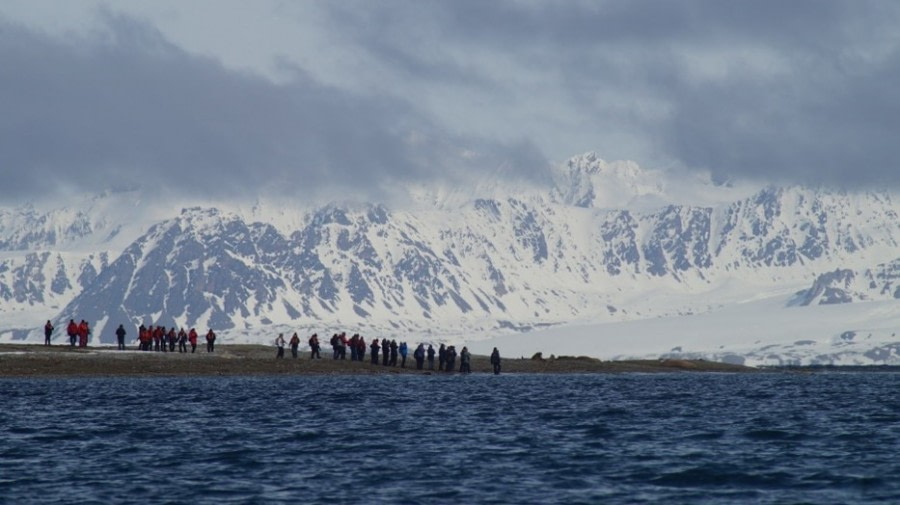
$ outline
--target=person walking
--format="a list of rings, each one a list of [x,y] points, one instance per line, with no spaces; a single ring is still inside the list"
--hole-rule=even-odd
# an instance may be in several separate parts
[[[284,348],[286,343],[282,333],[279,334],[275,341],[275,345],[277,346],[277,350],[276,359],[280,358],[284,358]]]
[[[44,327],[45,340],[44,345],[49,347],[51,344],[51,338],[54,328],[50,320],[47,321]]]
[[[399,351],[401,358],[401,368],[405,368],[405,362],[407,357],[408,351],[408,347],[405,341],[400,343],[399,347]]]
[[[464,346],[460,354],[460,370],[459,368],[460,373],[471,373],[470,364],[470,354],[466,347]]]
[[[125,350],[125,339],[126,331],[121,323],[116,330],[115,334],[117,338],[118,350]]]
[[[380,339],[374,338],[370,346],[371,354],[371,364],[375,365],[379,365],[379,360],[378,356],[380,347],[379,340]]]
[[[424,344],[420,343],[414,352],[414,358],[416,362],[416,369],[422,371],[425,357],[425,353]]]
[[[195,353],[197,345],[198,338],[198,334],[195,328],[191,328],[188,335],[188,339],[191,345],[191,353]]]
[[[501,368],[501,361],[500,354],[497,348],[495,347],[490,357],[490,362],[493,368],[493,373],[496,375],[500,374]]]
[[[216,335],[211,328],[208,332],[206,335],[207,347],[207,352],[210,353],[214,352],[214,346],[216,338]]]
[[[293,359],[298,359],[298,351],[300,340],[296,332],[292,336],[290,343],[291,350]]]
[[[429,368],[429,370],[434,370],[435,352],[434,347],[430,344],[429,344],[427,352],[427,357]]]

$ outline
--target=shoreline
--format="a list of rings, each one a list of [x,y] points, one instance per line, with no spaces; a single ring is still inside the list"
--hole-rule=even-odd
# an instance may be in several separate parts
[[[405,368],[370,364],[368,354],[364,362],[331,359],[330,353],[323,352],[323,360],[309,360],[309,350],[300,352],[297,359],[292,358],[288,348],[284,359],[275,359],[275,346],[251,345],[218,345],[213,353],[207,353],[204,345],[198,345],[197,353],[159,352],[143,352],[132,348],[121,352],[112,347],[89,347],[81,348],[64,345],[45,346],[37,344],[0,344],[0,378],[49,377],[107,377],[289,375],[353,375],[390,374],[448,375],[460,373],[427,370],[416,370],[414,358],[408,357]],[[554,359],[502,358],[502,374],[542,374],[714,372],[737,373],[752,373],[764,370],[745,366],[699,360],[647,360],[605,361],[584,357],[559,357]],[[488,356],[472,355],[471,364],[472,374],[493,373]]]

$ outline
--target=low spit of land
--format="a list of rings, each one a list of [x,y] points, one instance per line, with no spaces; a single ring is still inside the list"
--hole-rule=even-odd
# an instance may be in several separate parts
[[[106,347],[76,348],[58,345],[50,346],[18,344],[0,344],[0,377],[34,377],[177,376],[339,374],[376,374],[391,373],[424,374],[443,372],[415,369],[415,360],[409,357],[404,368],[369,364],[369,355],[364,363],[331,359],[331,349],[322,349],[322,360],[309,360],[309,350],[301,353],[298,359],[292,358],[289,348],[285,350],[285,359],[275,359],[276,348],[258,345],[217,345],[214,353],[207,353],[204,345],[197,347],[197,353],[120,351]],[[634,372],[751,372],[757,369],[743,366],[698,360],[647,360],[605,361],[584,357],[560,357],[552,359],[508,358],[502,360],[502,373],[611,373]],[[471,365],[472,373],[490,373],[491,367],[488,356],[472,355]]]

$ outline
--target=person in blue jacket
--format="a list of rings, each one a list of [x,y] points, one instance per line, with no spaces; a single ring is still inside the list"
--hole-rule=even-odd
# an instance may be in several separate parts
[[[408,353],[408,348],[407,343],[404,341],[399,344],[399,351],[401,358],[401,368],[405,368],[405,363]]]

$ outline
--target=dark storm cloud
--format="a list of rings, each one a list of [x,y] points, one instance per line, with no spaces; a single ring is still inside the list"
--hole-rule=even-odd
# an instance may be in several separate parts
[[[817,0],[724,2],[719,0],[572,2],[482,1],[416,2],[395,2],[392,9],[371,13],[362,4],[332,3],[333,20],[344,27],[343,34],[377,59],[420,81],[460,82],[460,86],[504,96],[515,95],[518,75],[496,76],[484,67],[475,72],[459,54],[490,54],[497,61],[515,62],[522,71],[555,76],[557,87],[519,100],[544,101],[576,113],[564,120],[572,134],[595,133],[596,144],[582,147],[646,162],[650,159],[696,169],[708,169],[721,178],[739,176],[841,185],[900,184],[900,53],[900,3],[885,1],[845,1]],[[625,136],[645,150],[626,149],[614,143]],[[434,34],[428,45],[421,40],[426,33]]]
[[[400,180],[445,178],[455,182],[514,156],[525,166],[539,167],[544,163],[539,152],[480,139],[451,137],[401,99],[354,94],[322,85],[296,68],[291,82],[279,85],[254,75],[225,69],[218,61],[189,54],[169,43],[152,27],[127,17],[105,13],[103,35],[79,40],[53,38],[0,20],[0,170],[3,176],[0,197],[10,198],[47,193],[59,189],[87,191],[134,185],[156,191],[176,191],[218,197],[274,190],[303,195],[329,186],[371,195]],[[464,149],[480,150],[479,166],[461,154]]]

